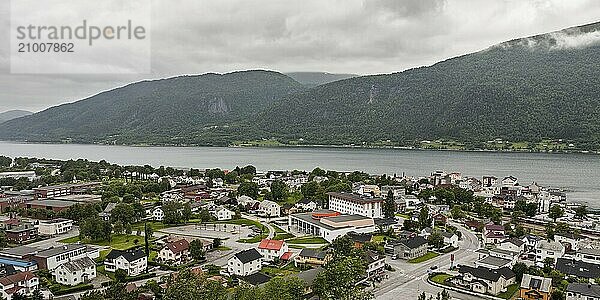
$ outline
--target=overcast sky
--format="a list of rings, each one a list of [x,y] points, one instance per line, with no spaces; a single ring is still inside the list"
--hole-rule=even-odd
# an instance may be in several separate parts
[[[362,74],[389,73],[434,63],[447,58],[483,49],[498,42],[593,22],[600,21],[600,7],[597,0],[354,0],[149,0],[152,6],[151,46],[152,60],[152,73],[139,75],[10,75],[9,42],[0,46],[0,110],[23,109],[38,111],[57,104],[76,101],[104,90],[142,79],[168,77],[183,74],[197,74],[252,69],[267,69],[285,72],[300,71],[319,71]],[[9,41],[10,1],[0,1],[0,40]],[[74,4],[71,8],[74,15],[87,8]],[[117,6],[122,0],[103,0]],[[114,57],[114,65],[125,63]]]

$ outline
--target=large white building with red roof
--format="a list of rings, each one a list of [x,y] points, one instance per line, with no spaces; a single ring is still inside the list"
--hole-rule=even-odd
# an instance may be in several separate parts
[[[282,240],[277,240],[263,239],[260,243],[258,247],[258,251],[263,257],[265,261],[272,261],[276,259],[280,259],[288,250],[288,245]]]

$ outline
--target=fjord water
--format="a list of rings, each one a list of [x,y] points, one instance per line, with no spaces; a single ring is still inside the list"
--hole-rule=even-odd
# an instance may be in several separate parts
[[[142,165],[205,168],[218,168],[228,169],[249,164],[256,166],[258,170],[311,170],[317,166],[326,169],[345,171],[359,170],[374,174],[404,174],[412,176],[425,176],[436,170],[457,171],[468,176],[494,175],[500,177],[511,175],[516,176],[522,184],[528,184],[534,181],[543,186],[559,187],[568,190],[568,201],[586,203],[593,208],[600,208],[600,156],[591,154],[574,154],[471,152],[391,149],[321,148],[235,148],[213,147],[141,147],[65,144],[32,144],[5,142],[0,142],[0,155],[15,157],[21,156],[54,159],[74,159],[83,158],[95,161],[104,159],[108,162],[127,165]]]

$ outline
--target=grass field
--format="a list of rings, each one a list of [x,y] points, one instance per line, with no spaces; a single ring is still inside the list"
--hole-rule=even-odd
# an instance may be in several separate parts
[[[281,268],[273,267],[262,267],[261,272],[265,274],[273,277],[276,276],[285,276],[295,274],[300,272],[300,269],[296,268],[293,263],[290,263],[285,266]]]
[[[122,234],[118,235],[113,235],[111,241],[89,241],[85,240],[80,242],[87,243],[102,246],[108,246],[114,249],[120,250],[124,250],[129,249],[136,246],[143,245],[144,243],[144,237],[133,235]],[[73,237],[61,240],[58,242],[67,243],[76,243],[81,241],[78,236]],[[137,245],[135,242],[137,239]]]
[[[286,240],[286,243],[291,244],[328,244],[328,242],[324,239],[320,237],[315,237],[310,236],[306,237],[299,237]]]
[[[152,222],[147,222],[148,226],[152,227],[152,228],[155,232],[159,230],[171,227],[175,226],[174,225],[166,224],[156,221],[150,221]],[[144,230],[144,224],[142,221],[141,223],[137,223],[132,225],[132,228],[133,232],[141,231],[142,233]]]
[[[454,277],[452,275],[446,274],[437,274],[431,278],[431,282],[432,281],[439,284],[445,284],[446,279]]]
[[[498,295],[499,298],[507,299],[511,299],[516,292],[517,292],[519,288],[519,284],[513,284],[507,287],[507,291],[499,294]]]
[[[428,253],[420,257],[412,259],[407,262],[411,263],[421,263],[439,256],[439,254],[434,252],[428,252]]]

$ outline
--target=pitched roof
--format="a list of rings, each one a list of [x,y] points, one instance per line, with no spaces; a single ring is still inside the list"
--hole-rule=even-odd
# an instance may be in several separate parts
[[[189,243],[188,241],[184,239],[181,239],[170,243],[168,243],[164,246],[167,247],[171,252],[175,253],[179,253],[181,252],[189,249]]]
[[[561,272],[565,274],[583,278],[592,278],[594,279],[600,277],[600,265],[590,263],[582,261],[574,260],[563,258],[558,258],[556,264],[556,269]]]
[[[595,284],[581,283],[570,283],[567,287],[567,292],[570,292],[578,294],[585,296],[596,298],[600,298],[600,285]]]
[[[463,274],[464,273],[470,273],[473,277],[495,282],[502,276],[507,279],[512,278],[516,276],[514,272],[510,269],[506,267],[501,268],[495,270],[481,266],[476,268],[468,266],[461,265],[459,268],[459,273]]]
[[[96,266],[95,262],[88,257],[87,256],[82,258],[67,262],[59,266],[64,268],[68,271],[71,272],[75,272],[80,270],[84,270],[87,268],[94,267]]]
[[[410,249],[415,249],[420,247],[423,245],[427,244],[427,240],[424,238],[420,236],[417,236],[409,239],[401,240],[400,239],[399,243],[409,248]]]
[[[554,251],[559,251],[559,252],[564,250],[564,246],[560,243],[556,241],[552,241],[542,240],[538,242],[536,246],[536,249],[542,249]]]
[[[234,256],[244,264],[261,258],[263,257],[256,249],[252,248],[236,253]]]
[[[129,262],[135,261],[141,258],[146,256],[144,251],[140,248],[136,248],[138,249],[122,250],[117,250],[113,249],[106,257],[106,259],[111,260],[116,259],[121,256]]]
[[[521,288],[530,289],[542,292],[548,293],[550,292],[552,279],[539,276],[536,276],[528,274],[523,274],[523,277],[520,286]]]
[[[522,246],[525,242],[523,240],[516,238],[512,238],[508,239],[501,242],[503,243],[507,242],[512,244],[518,247]]]
[[[326,258],[327,253],[324,251],[317,250],[313,249],[305,248],[303,249],[302,249],[299,255],[299,256],[303,257],[307,257],[314,258],[322,260]]]
[[[486,224],[485,227],[486,231],[490,230],[497,231],[503,231],[505,230],[503,226],[502,225],[498,225],[491,223],[490,224]]]
[[[33,272],[27,271],[25,272],[21,272],[10,275],[0,278],[0,284],[3,286],[7,286],[13,284],[17,284],[18,282],[25,281],[29,280],[33,278],[37,278],[37,276],[32,273]]]
[[[283,246],[284,242],[283,240],[279,240],[263,239],[260,243],[258,247],[260,249],[273,250],[277,251],[281,250],[282,246]]]
[[[360,234],[353,231],[351,231],[345,234],[355,242],[364,243],[370,242],[372,239],[373,235],[368,233],[360,233]]]
[[[312,286],[318,274],[323,271],[323,267],[317,267],[319,268],[312,269],[298,273],[295,275],[299,278],[304,281],[305,286]]]
[[[583,248],[578,251],[579,254],[585,254],[597,256],[600,256],[600,249],[587,248]]]
[[[280,258],[282,260],[286,261],[290,260],[291,256],[292,258],[293,252],[289,251],[285,252]]]
[[[271,278],[270,276],[264,274],[259,272],[260,273],[256,273],[243,277],[243,280],[248,283],[255,286],[268,282]]]
[[[480,263],[497,267],[497,268],[505,266],[511,263],[511,261],[507,259],[505,259],[498,257],[490,256],[488,256],[478,261]]]

